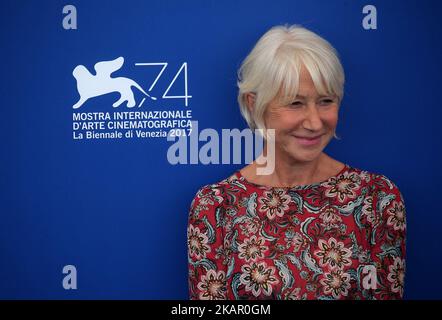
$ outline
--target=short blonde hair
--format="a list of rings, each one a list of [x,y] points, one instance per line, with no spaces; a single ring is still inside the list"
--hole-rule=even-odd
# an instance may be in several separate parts
[[[243,62],[238,72],[238,79],[237,83],[239,88],[238,101],[243,116],[251,129],[265,129],[263,118],[265,110],[269,102],[281,93],[281,103],[288,103],[297,96],[299,85],[299,78],[302,65],[307,69],[311,76],[317,91],[322,95],[336,95],[342,102],[345,78],[344,71],[336,51],[330,43],[315,33],[297,25],[274,26],[260,38],[253,49]],[[249,92],[255,94],[255,101],[253,112],[249,111],[246,96]]]

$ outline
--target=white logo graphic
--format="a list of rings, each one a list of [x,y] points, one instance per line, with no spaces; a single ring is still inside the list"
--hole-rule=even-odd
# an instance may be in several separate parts
[[[80,108],[88,99],[114,92],[120,93],[120,99],[113,104],[114,109],[122,104],[122,103],[127,102],[127,107],[131,108],[136,105],[133,92],[132,87],[136,88],[151,99],[156,100],[156,98],[152,97],[141,88],[141,86],[131,79],[123,77],[113,78],[110,75],[121,68],[124,62],[124,57],[120,57],[114,60],[98,62],[94,67],[96,73],[95,75],[91,74],[85,66],[81,65],[76,66],[72,73],[77,82],[77,88],[80,98],[78,102],[72,106],[75,109]]]
[[[67,15],[62,19],[62,25],[65,30],[76,30],[77,28],[77,10],[75,6],[73,5],[65,5],[63,9],[62,13]]]
[[[363,7],[362,13],[367,14],[363,19],[362,24],[362,25],[365,30],[376,30],[377,28],[377,10],[375,6],[373,5],[367,5]]]
[[[363,279],[362,287],[367,290],[373,289],[376,290],[377,288],[377,271],[375,266],[371,265],[365,265],[363,268],[362,272],[363,274],[367,274]]]
[[[75,266],[73,265],[67,265],[63,267],[63,274],[67,274],[63,279],[62,284],[64,289],[69,290],[73,289],[77,289],[77,270]]]
[[[114,77],[112,73],[121,69],[124,63],[129,66],[128,59],[119,56],[116,60],[104,61],[99,61],[94,65],[95,73],[79,63],[71,72],[76,80],[76,85],[79,95],[79,101],[73,105],[72,124],[74,140],[151,138],[158,137],[166,138],[168,133],[173,134],[190,133],[191,129],[192,109],[182,107],[188,107],[191,96],[188,90],[188,62],[182,62],[176,72],[170,68],[168,62],[137,62],[131,65],[137,69],[138,74],[146,72],[141,86],[129,77]],[[112,104],[114,108],[114,112],[105,112],[100,110],[96,112],[80,111],[81,108],[89,99],[112,93],[119,93],[119,99]],[[155,100],[166,99],[174,99],[175,106],[169,110],[155,110],[156,104],[152,103],[150,110],[142,110],[143,103],[149,99]],[[115,109],[124,103],[130,110]],[[155,98],[151,93],[155,86]],[[136,92],[133,87],[139,90],[143,95]],[[176,67],[175,62],[171,68]],[[168,105],[165,100],[163,105]],[[131,72],[125,68],[124,71]]]

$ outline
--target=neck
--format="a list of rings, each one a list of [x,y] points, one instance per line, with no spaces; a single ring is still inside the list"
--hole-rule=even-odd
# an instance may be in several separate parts
[[[275,167],[273,172],[268,175],[257,176],[256,179],[260,180],[260,184],[273,186],[286,187],[290,187],[298,185],[305,185],[320,181],[322,180],[323,176],[327,174],[324,170],[325,165],[330,159],[325,153],[321,153],[319,157],[311,161],[305,162],[296,161],[286,156],[276,152],[275,157]],[[266,148],[265,145],[261,156],[266,156]],[[258,166],[255,161],[253,164],[255,168]]]

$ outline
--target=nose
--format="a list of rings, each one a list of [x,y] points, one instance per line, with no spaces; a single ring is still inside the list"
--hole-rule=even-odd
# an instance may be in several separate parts
[[[313,131],[318,131],[322,129],[323,124],[318,111],[315,104],[314,103],[310,103],[305,110],[305,118],[303,122],[303,127],[308,130]]]

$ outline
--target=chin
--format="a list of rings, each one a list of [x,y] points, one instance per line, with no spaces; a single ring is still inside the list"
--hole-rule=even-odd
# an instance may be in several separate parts
[[[291,154],[292,159],[293,159],[299,162],[311,162],[317,159],[318,159],[322,152],[321,150],[321,152],[309,153],[308,154],[304,153]]]
[[[318,158],[322,153],[325,147],[326,146],[322,144],[317,146],[318,147],[310,148],[301,146],[292,143],[284,148],[284,152],[291,158],[297,161],[305,162],[309,162],[314,160]]]
[[[284,153],[291,159],[298,162],[310,162],[315,160],[320,156],[324,149],[319,147],[314,150],[300,150],[300,148],[292,148],[288,150],[284,150]]]

